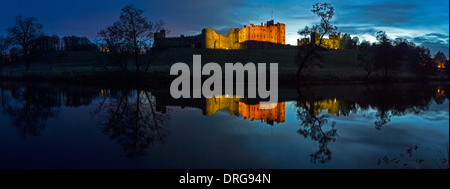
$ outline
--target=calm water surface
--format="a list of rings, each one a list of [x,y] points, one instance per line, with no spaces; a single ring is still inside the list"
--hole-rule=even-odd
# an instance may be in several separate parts
[[[422,85],[404,84],[382,85],[319,85],[294,88],[280,88],[278,105],[272,110],[259,110],[258,101],[253,99],[220,97],[205,99],[173,100],[166,89],[143,89],[109,88],[17,83],[0,83],[0,168],[448,168],[449,116],[448,83]]]

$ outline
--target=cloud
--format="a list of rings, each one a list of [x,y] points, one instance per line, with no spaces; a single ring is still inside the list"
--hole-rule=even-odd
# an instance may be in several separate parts
[[[430,53],[433,55],[434,55],[439,51],[443,52],[446,56],[448,58],[450,54],[449,53],[449,45],[448,43],[446,44],[431,42],[424,42],[419,45],[422,46],[426,47],[430,49]]]
[[[355,5],[345,6],[346,11],[351,13],[349,14],[344,14],[344,16],[353,21],[359,22],[360,21],[364,21],[376,24],[388,25],[401,24],[407,23],[411,21],[413,17],[414,12],[418,9],[416,5],[407,3],[397,3],[387,2],[389,3],[376,4],[362,5],[364,6],[359,5]]]
[[[403,23],[409,22],[411,19],[410,12],[416,8],[414,5],[408,4],[392,4],[391,3],[387,4],[373,5],[365,7],[363,13],[367,15],[372,18],[372,19],[381,23],[390,25],[394,24]]]
[[[310,16],[300,15],[296,15],[298,16],[294,16],[290,17],[290,19],[297,20],[312,20],[316,18],[316,16]]]
[[[429,42],[433,43],[448,44],[449,42],[449,37],[447,34],[433,33],[429,33],[424,35],[415,37],[410,40],[416,43],[420,43]]]
[[[436,33],[428,33],[423,35],[414,37],[405,37],[418,45],[423,46],[429,48],[431,52],[433,55],[439,51],[444,52],[444,53],[448,58],[449,54],[449,36],[448,34]]]
[[[428,33],[430,34],[426,34],[426,36],[430,36],[433,37],[434,36],[435,37],[448,39],[449,37],[450,36],[446,34],[436,33]]]
[[[15,16],[21,14],[25,16],[36,16],[43,25],[45,33],[50,34],[56,33],[61,36],[70,35],[86,36],[92,39],[96,37],[98,31],[118,19],[121,7],[132,3],[137,7],[144,10],[146,15],[153,21],[164,20],[166,24],[166,28],[171,31],[170,36],[189,35],[199,34],[203,28],[211,27],[219,33],[226,34],[230,28],[240,28],[251,23],[256,24],[270,20],[273,12],[273,19],[286,24],[286,42],[290,44],[296,44],[298,30],[307,26],[311,26],[318,23],[320,19],[310,11],[315,1],[309,1],[287,0],[283,1],[269,0],[178,0],[164,1],[148,0],[116,1],[100,0],[96,1],[86,0],[71,1],[43,0],[39,1],[23,0],[7,1],[0,8],[0,35],[6,35],[6,29],[12,25]],[[383,0],[354,1],[328,0],[335,8],[336,14],[332,22],[342,32],[357,36],[362,40],[375,41],[375,33],[380,30],[385,31],[390,38],[405,37],[416,43],[423,43],[428,42],[438,44],[448,44],[448,1],[438,1],[402,0],[387,2]]]
[[[363,35],[365,34],[375,36],[376,32],[378,31],[380,31],[371,25],[358,25],[352,24],[354,25],[347,25],[339,26],[339,31],[341,31],[343,33],[349,33],[353,35]]]

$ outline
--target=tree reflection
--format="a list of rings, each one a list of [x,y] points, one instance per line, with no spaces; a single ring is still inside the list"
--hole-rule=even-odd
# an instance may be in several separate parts
[[[299,106],[297,110],[297,118],[301,121],[300,125],[304,128],[299,129],[297,132],[305,138],[310,138],[310,139],[319,143],[319,148],[315,153],[310,154],[311,162],[315,163],[319,163],[323,164],[328,162],[331,158],[332,153],[328,146],[329,143],[336,141],[337,134],[337,130],[335,127],[336,123],[333,121],[330,125],[330,129],[325,131],[324,132],[323,128],[328,122],[329,115],[316,115],[315,112],[321,107],[315,106],[313,102],[309,104],[303,97],[299,89],[297,89],[299,97],[297,102],[297,106]]]
[[[375,116],[374,125],[375,129],[380,130],[385,126],[390,123],[392,118],[402,116],[411,113],[416,114],[428,110],[430,103],[435,102],[438,104],[442,104],[448,97],[447,88],[442,86],[433,86],[409,84],[374,84],[366,86],[358,91],[352,91],[344,96],[345,101],[342,105],[341,111],[348,112],[366,112],[371,109],[376,111]]]
[[[148,91],[140,90],[135,91],[127,90],[123,91],[119,91],[110,98],[105,97],[102,102],[99,103],[97,107],[92,113],[93,115],[98,117],[98,124],[102,132],[118,142],[123,148],[128,158],[135,159],[145,154],[146,149],[153,145],[154,141],[163,142],[165,137],[171,134],[167,128],[170,118],[169,114],[156,111],[156,103],[155,98],[150,95]]]
[[[378,110],[375,116],[376,118],[375,123],[374,121],[375,127],[375,129],[380,130],[381,130],[382,127],[391,121],[391,119],[392,115],[387,111],[383,110]]]
[[[449,149],[447,144],[445,149],[440,149],[440,147],[423,145],[419,146],[418,145],[414,145],[399,153],[399,155],[390,157],[391,156],[386,155],[381,158],[377,159],[377,165],[381,166],[384,168],[390,168],[394,167],[401,168],[430,168],[449,169]],[[427,154],[431,154],[431,157],[427,157]]]
[[[32,83],[0,82],[0,88],[1,102],[0,113],[8,115],[11,120],[11,124],[13,127],[18,128],[22,137],[39,135],[46,127],[48,119],[56,117],[59,115],[62,106],[73,107],[90,104],[94,98],[98,95],[98,91],[93,88],[76,86],[56,85]]]
[[[10,91],[11,98],[15,98],[14,102],[5,101],[6,92],[2,90],[2,110],[9,115],[12,121],[12,125],[20,131],[20,135],[25,138],[27,135],[38,136],[42,130],[46,127],[47,120],[58,115],[60,111],[61,102],[58,93],[55,91],[51,91],[41,90],[37,87],[29,85],[27,85],[20,87],[13,87]]]

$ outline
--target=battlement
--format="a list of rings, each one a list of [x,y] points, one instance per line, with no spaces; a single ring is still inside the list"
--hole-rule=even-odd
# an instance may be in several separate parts
[[[186,38],[195,38],[200,36],[201,34],[200,35],[196,35],[188,36],[181,35],[178,37],[167,37],[164,39],[171,39]]]
[[[239,32],[239,42],[242,42],[250,40],[255,41],[268,42],[281,44],[285,44],[285,24],[279,23],[278,21],[275,25],[273,20],[270,20],[263,25],[263,23],[260,24],[262,25],[257,25],[251,24],[248,28],[245,24]]]
[[[204,28],[201,34],[193,36],[167,37],[166,37],[164,29],[154,34],[155,46],[166,47],[187,47],[196,48],[219,49],[244,49],[247,45],[242,42],[250,41],[259,42],[266,42],[285,45],[285,24],[279,23],[274,24],[274,20],[269,20],[265,24],[257,25],[250,24],[250,27],[243,25],[242,29],[237,28],[233,28],[228,31],[228,35],[218,34],[211,28]],[[257,47],[262,45],[252,45],[252,47]],[[264,45],[264,47],[268,47],[271,45]]]
[[[155,41],[154,46],[157,47],[167,47],[188,48],[204,48],[204,46],[203,33],[198,35],[188,36],[180,35],[182,36],[176,37],[167,37],[165,36],[165,32],[166,31],[162,30],[160,32],[156,32],[154,35],[154,39]]]

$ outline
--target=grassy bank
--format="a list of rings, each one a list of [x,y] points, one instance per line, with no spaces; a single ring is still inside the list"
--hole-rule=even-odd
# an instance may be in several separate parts
[[[285,83],[305,83],[328,82],[339,82],[343,83],[354,82],[374,82],[382,80],[381,76],[375,73],[368,80],[365,76],[365,72],[360,69],[357,65],[357,51],[353,50],[336,50],[323,52],[321,67],[309,67],[303,71],[302,78],[298,78],[294,75],[298,67],[295,63],[296,50],[278,49],[236,50],[184,49],[179,48],[177,49],[169,49],[158,53],[155,60],[151,65],[147,73],[141,73],[139,78],[136,77],[134,65],[130,62],[129,65],[129,72],[124,72],[117,66],[108,65],[108,60],[102,53],[94,52],[68,52],[57,54],[43,56],[40,61],[32,63],[31,70],[27,72],[23,63],[4,65],[0,71],[0,78],[3,80],[25,80],[59,82],[71,82],[87,84],[106,83],[134,83],[138,85],[145,85],[149,83],[170,83],[174,77],[169,75],[170,68],[174,63],[183,62],[192,65],[192,55],[197,54],[202,55],[202,65],[211,62],[219,63],[224,69],[224,63],[234,63],[238,62],[245,63],[251,62],[256,63],[278,63],[279,75],[279,81]],[[415,81],[414,74],[406,73],[400,73],[393,81]],[[431,80],[448,80],[448,76],[431,76]],[[144,54],[141,58],[143,63],[149,61]],[[145,67],[144,63],[141,67]]]

